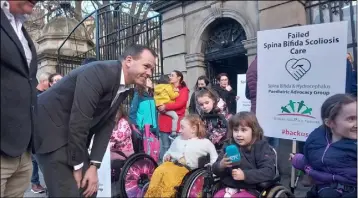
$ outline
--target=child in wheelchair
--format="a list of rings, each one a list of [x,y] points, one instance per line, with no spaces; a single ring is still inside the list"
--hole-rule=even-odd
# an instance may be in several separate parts
[[[275,154],[266,140],[263,140],[263,131],[259,124],[255,115],[250,112],[240,112],[232,117],[229,121],[228,142],[223,146],[223,150],[218,159],[214,164],[212,168],[214,174],[220,177],[220,181],[224,188],[215,193],[214,197],[238,197],[253,198],[257,196],[257,185],[261,183],[273,180],[275,176]],[[233,164],[227,156],[224,149],[231,144],[235,145],[240,149],[241,161],[237,164]]]
[[[221,150],[224,140],[226,139],[227,129],[227,115],[225,112],[225,109],[221,109],[222,105],[217,105],[220,103],[220,99],[214,91],[209,88],[204,88],[197,93],[196,98],[197,101],[200,106],[201,112],[201,118],[204,122],[207,134],[207,138],[214,144],[217,150]]]
[[[119,176],[119,172],[114,170],[119,170],[123,165],[125,161],[128,157],[134,153],[132,137],[132,131],[129,124],[128,119],[128,117],[123,107],[124,106],[121,106],[118,111],[117,115],[116,116],[116,120],[118,120],[114,128],[109,142],[110,146],[110,152],[112,172],[112,180],[117,181]]]
[[[180,121],[180,136],[176,137],[168,150],[163,157],[165,162],[155,169],[147,191],[144,197],[174,197],[176,192],[175,188],[181,184],[183,178],[190,170],[198,168],[198,158],[205,156],[210,155],[210,164],[214,163],[217,159],[218,155],[212,142],[205,138],[206,136],[204,124],[198,115],[187,115]]]
[[[321,108],[321,116],[323,125],[314,130],[308,137],[305,144],[304,155],[300,154],[291,154],[292,165],[297,169],[304,171],[311,179],[313,187],[307,194],[307,197],[357,197],[357,103],[356,99],[348,95],[342,94],[337,94],[328,98],[323,104]]]

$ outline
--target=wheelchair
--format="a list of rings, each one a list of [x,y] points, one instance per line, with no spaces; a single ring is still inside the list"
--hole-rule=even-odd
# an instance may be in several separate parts
[[[156,167],[158,166],[152,158],[145,154],[135,154],[127,160],[123,167],[120,178],[121,178],[120,183],[121,192],[120,197],[142,197],[144,196],[149,185],[150,179]],[[176,191],[175,197],[212,197],[221,189],[222,185],[219,178],[212,173],[211,166],[205,166],[210,159],[210,156],[205,156],[198,159],[199,161],[199,168],[189,171],[184,177],[180,185],[175,187]],[[295,198],[291,191],[279,183],[281,178],[278,171],[277,162],[277,153],[275,149],[271,148],[275,152],[276,175],[273,180],[259,184],[254,194],[259,198],[279,198],[283,197],[290,198]]]
[[[134,152],[131,156],[126,156],[123,152],[119,151],[115,151],[116,155],[122,156],[123,159],[119,159],[111,160],[111,171],[112,193],[112,197],[140,197],[141,195],[142,188],[145,187],[145,184],[149,184],[149,180],[154,172],[158,165],[154,159],[148,155],[144,153],[143,143],[141,138],[134,133],[132,133],[132,140]]]

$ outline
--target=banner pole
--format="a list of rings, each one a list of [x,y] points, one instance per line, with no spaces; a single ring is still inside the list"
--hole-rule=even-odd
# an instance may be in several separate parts
[[[291,180],[290,182],[291,192],[294,193],[295,185],[295,169],[292,165],[291,167]],[[297,141],[295,140],[293,140],[292,143],[292,153],[296,154],[297,145]]]

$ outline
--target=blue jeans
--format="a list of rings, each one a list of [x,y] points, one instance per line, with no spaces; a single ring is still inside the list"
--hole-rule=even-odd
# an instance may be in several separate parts
[[[279,144],[279,138],[267,137],[267,140],[270,145],[271,146],[276,150],[278,150]]]
[[[172,142],[170,138],[169,139],[170,133],[161,132],[159,133],[160,141],[160,159],[159,159],[161,163],[163,160],[163,158],[165,153],[169,148]]]
[[[33,168],[31,180],[31,183],[35,185],[40,185],[39,176],[39,172],[38,174],[39,169],[38,164],[36,160],[36,158],[34,154],[32,154],[32,160]]]

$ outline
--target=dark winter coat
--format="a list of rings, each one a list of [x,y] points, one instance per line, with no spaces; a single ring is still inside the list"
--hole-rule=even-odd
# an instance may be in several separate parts
[[[257,87],[257,55],[255,59],[253,62],[252,62],[247,71],[246,76],[248,91],[248,93],[246,93],[246,96],[250,96],[248,97],[251,101],[251,111],[255,113],[256,113],[256,105]]]
[[[346,93],[351,94],[354,96],[357,96],[357,71],[354,71],[352,67],[352,65],[348,59],[347,58],[346,69]]]
[[[234,180],[231,174],[231,168],[220,169],[220,163],[225,153],[225,149],[228,144],[224,144],[223,151],[219,156],[217,160],[213,165],[213,172],[220,177],[220,179],[225,186],[233,188],[248,189],[255,189],[258,184],[274,179],[275,175],[275,155],[273,151],[266,140],[257,141],[252,145],[250,150],[246,148],[241,147],[240,150],[241,158],[239,168],[243,170],[245,176],[245,180],[239,181]]]
[[[216,85],[212,87],[214,91],[216,91],[218,94],[220,98],[224,100],[227,106],[228,112],[231,114],[236,114],[236,91],[232,89],[231,91],[227,91],[227,90],[223,88],[218,85]]]
[[[343,139],[333,143],[331,141],[331,132],[327,131],[325,127],[319,127],[311,133],[306,141],[304,150],[304,154],[308,164],[313,168],[311,169],[318,171],[329,174],[330,174],[331,181],[327,181],[323,178],[316,178],[322,182],[331,183],[335,181],[344,184],[357,184],[357,140]]]

